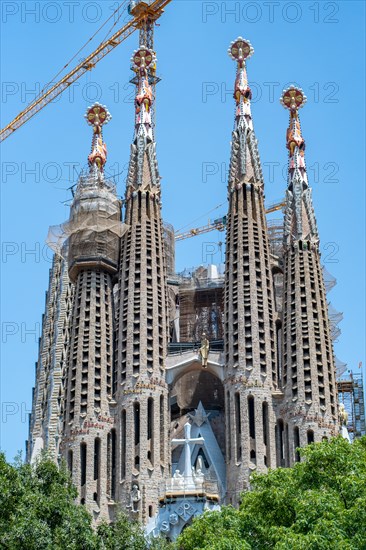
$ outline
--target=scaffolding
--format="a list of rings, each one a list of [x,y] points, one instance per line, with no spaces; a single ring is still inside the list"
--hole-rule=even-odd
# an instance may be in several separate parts
[[[365,410],[364,385],[362,373],[355,373],[349,372],[349,374],[337,382],[338,388],[339,403],[344,405],[348,416],[347,427],[351,440],[366,435]]]
[[[223,337],[223,299],[224,277],[218,274],[216,266],[210,266],[206,268],[202,266],[196,269],[191,269],[189,278],[181,275],[179,283],[180,335],[180,342],[193,342],[202,340],[201,339],[204,332],[209,340],[221,340]]]
[[[271,253],[276,256],[282,258],[283,254],[283,243],[284,227],[282,219],[274,219],[272,220],[267,220],[267,225],[269,242]]]
[[[361,373],[354,373],[353,376],[354,388],[353,392],[354,396],[355,424],[355,437],[360,437],[366,434],[365,406],[365,391],[363,377]]]
[[[164,249],[166,261],[167,275],[169,277],[175,274],[175,233],[174,228],[171,224],[165,223],[163,225],[163,229]]]

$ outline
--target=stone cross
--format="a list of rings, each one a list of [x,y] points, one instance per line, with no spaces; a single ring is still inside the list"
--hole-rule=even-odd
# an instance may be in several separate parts
[[[171,444],[184,445],[184,463],[185,465],[183,474],[185,479],[185,483],[190,481],[194,484],[192,476],[191,450],[191,444],[197,444],[201,445],[205,442],[203,437],[195,438],[191,438],[191,425],[188,421],[184,426],[184,431],[185,439],[173,439]]]

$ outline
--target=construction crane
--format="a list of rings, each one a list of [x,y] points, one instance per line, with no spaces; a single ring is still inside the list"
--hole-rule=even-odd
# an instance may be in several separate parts
[[[151,3],[143,1],[131,1],[129,7],[129,12],[133,18],[110,38],[100,44],[98,48],[47,91],[35,99],[6,126],[0,131],[0,141],[4,140],[47,105],[60,95],[82,76],[88,71],[92,70],[100,60],[104,58],[108,53],[114,49],[136,30],[140,30],[140,46],[145,45],[148,49],[153,49],[153,30],[155,22],[162,14],[165,8],[172,0],[153,0]]]
[[[226,216],[217,219],[212,222],[207,224],[207,225],[196,228],[193,228],[185,232],[181,233],[175,233],[175,241],[179,241],[199,235],[210,232],[214,230],[224,231],[226,226]]]
[[[285,206],[286,203],[285,200],[280,201],[282,202],[275,202],[270,204],[266,206],[265,213],[268,214],[272,213],[276,211],[282,210]]]
[[[175,235],[175,242],[180,241],[203,234],[216,230],[221,231],[221,232],[225,230],[227,221],[227,216],[222,217],[217,219],[212,222],[209,222],[207,225],[191,229],[184,232],[177,232]],[[265,214],[269,214],[279,210],[283,209],[285,205],[284,201],[276,203],[272,203],[266,207]]]

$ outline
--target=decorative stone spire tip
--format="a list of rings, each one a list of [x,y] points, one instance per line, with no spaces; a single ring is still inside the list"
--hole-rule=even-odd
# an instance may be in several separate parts
[[[280,99],[280,102],[284,107],[292,112],[296,111],[304,106],[307,100],[307,98],[304,93],[302,89],[292,85],[288,88],[282,91],[282,95]]]
[[[229,56],[241,66],[242,66],[246,59],[248,59],[252,56],[254,52],[254,48],[248,40],[241,38],[243,37],[239,37],[232,42],[228,50]]]
[[[88,108],[86,113],[84,116],[87,122],[87,124],[93,127],[93,134],[91,152],[88,157],[88,161],[91,169],[96,167],[102,172],[107,158],[107,149],[102,137],[102,127],[110,121],[112,117],[106,106],[97,102]]]

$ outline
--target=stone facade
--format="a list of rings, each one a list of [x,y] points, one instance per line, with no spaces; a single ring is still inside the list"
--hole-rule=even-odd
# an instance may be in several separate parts
[[[237,75],[234,93],[236,104],[235,126],[232,139],[232,148],[228,187],[229,205],[227,228],[225,288],[225,359],[227,374],[225,381],[225,402],[227,425],[226,438],[227,442],[228,482],[228,501],[237,505],[241,491],[249,487],[249,478],[253,470],[264,472],[275,464],[274,417],[272,402],[272,392],[277,390],[277,365],[275,341],[275,310],[271,264],[264,208],[264,185],[250,107],[251,92],[246,75],[246,59],[252,54],[252,48],[248,43],[248,51],[244,52],[243,42],[239,40],[232,44],[230,54],[237,64]]]
[[[277,429],[280,441],[278,463],[289,466],[300,458],[295,449],[312,441],[319,441],[336,433],[338,422],[337,395],[334,358],[323,273],[320,262],[319,240],[305,164],[305,143],[301,131],[298,110],[307,101],[302,91],[293,87],[283,93],[282,104],[290,110],[290,121],[287,133],[287,147],[289,151],[289,163],[288,186],[286,198],[283,267],[284,276],[283,297],[283,343],[282,350],[283,364],[282,383],[286,405],[282,404],[278,412]]]
[[[161,214],[161,189],[151,118],[153,96],[148,74],[155,65],[154,53],[141,46],[133,55],[133,66],[136,73],[135,127],[126,186],[124,224],[115,188],[105,178],[103,168],[107,157],[100,129],[110,117],[105,107],[95,104],[86,115],[94,131],[88,173],[80,178],[65,231],[68,238],[68,260],[55,256],[47,299],[30,426],[28,460],[46,446],[57,460],[62,456],[67,461],[81,501],[92,513],[95,521],[112,520],[120,508],[147,526],[147,532],[174,538],[195,515],[224,503],[238,504],[241,492],[250,487],[250,474],[282,466],[290,466],[300,458],[295,448],[337,434],[339,430],[333,351],[316,224],[307,177],[298,110],[305,100],[301,90],[292,88],[283,93],[282,103],[290,110],[290,124],[287,134],[289,173],[286,199],[284,241],[271,250],[264,206],[264,185],[251,112],[251,93],[245,65],[253,50],[250,43],[239,37],[228,50],[237,67],[234,95],[236,107],[229,176],[225,274],[221,276],[216,269],[200,267],[189,280],[174,274],[172,230],[164,232]]]
[[[115,392],[117,404],[117,417],[120,427],[117,433],[117,463],[116,486],[117,499],[133,517],[145,523],[157,513],[160,486],[169,472],[170,454],[169,444],[168,389],[165,379],[165,366],[168,336],[167,291],[160,195],[160,180],[151,123],[151,111],[152,94],[148,79],[147,69],[154,60],[149,51],[142,48],[134,54],[135,63],[140,72],[136,100],[136,121],[127,180],[125,222],[129,229],[122,239],[118,297],[118,315],[116,331],[117,346],[115,376]]]

